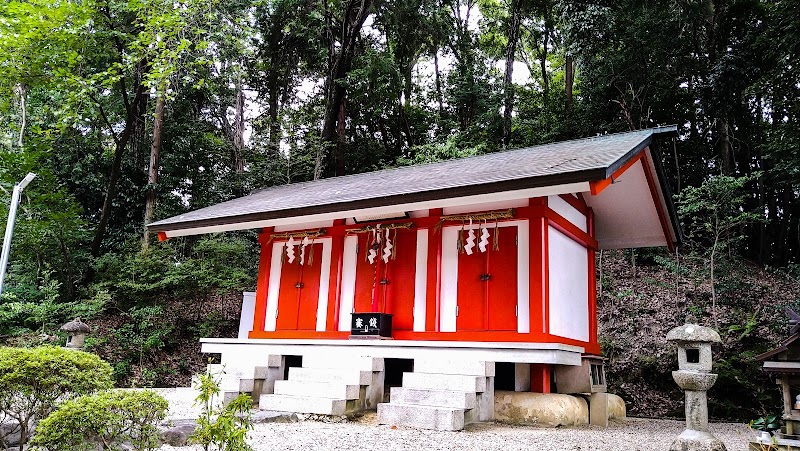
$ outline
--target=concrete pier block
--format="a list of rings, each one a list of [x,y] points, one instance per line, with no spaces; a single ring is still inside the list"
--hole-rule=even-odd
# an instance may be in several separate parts
[[[514,391],[521,392],[527,392],[531,391],[531,365],[527,363],[514,363],[515,377],[515,384]]]
[[[589,409],[589,420],[592,425],[607,427],[609,418],[609,397],[607,393],[593,393],[588,397]]]
[[[376,409],[379,403],[383,402],[385,386],[385,372],[381,370],[382,371],[375,371],[366,374],[371,374],[371,378],[365,392],[364,407],[366,409]],[[379,359],[381,362],[381,368],[383,365],[383,360]]]
[[[494,377],[486,377],[486,389],[482,392],[476,394],[478,403],[477,410],[478,416],[477,421],[493,421],[495,417],[495,398]]]

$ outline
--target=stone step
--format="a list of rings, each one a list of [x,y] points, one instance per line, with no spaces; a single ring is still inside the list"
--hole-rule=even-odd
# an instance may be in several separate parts
[[[207,371],[212,374],[217,381],[222,391],[252,392],[253,386],[254,367],[242,367],[228,366],[220,364],[208,364]]]
[[[392,387],[390,394],[391,403],[407,404],[440,407],[445,407],[465,409],[472,409],[476,407],[476,392],[470,392],[451,390],[427,389],[422,389],[402,387]]]
[[[272,394],[263,394],[259,400],[259,409],[284,412],[305,413],[325,415],[344,415],[355,409],[358,401],[350,401],[342,399]]]
[[[441,389],[462,391],[469,392],[484,392],[486,389],[486,377],[463,375],[443,374],[427,373],[405,372],[403,375],[403,387],[407,388],[428,389]]]
[[[415,359],[414,364],[414,372],[423,373],[454,374],[478,376],[491,377],[495,376],[495,362],[462,360],[432,359]]]
[[[349,385],[369,385],[372,381],[372,371],[361,371],[349,369],[311,368],[293,367],[289,369],[289,380],[307,382],[318,382],[339,383]]]
[[[374,372],[379,371],[384,371],[384,358],[364,357],[343,358],[335,354],[310,354],[303,356],[302,368],[308,368],[348,369]]]
[[[464,409],[445,407],[438,407],[393,403],[378,403],[377,414],[379,423],[390,425],[415,427],[416,428],[449,431],[454,431],[463,430],[465,423],[465,413]]]
[[[338,383],[324,382],[297,381],[293,380],[277,380],[274,386],[274,393],[281,395],[304,396],[313,397],[336,398],[349,400],[354,399],[359,399],[360,385],[347,385]]]

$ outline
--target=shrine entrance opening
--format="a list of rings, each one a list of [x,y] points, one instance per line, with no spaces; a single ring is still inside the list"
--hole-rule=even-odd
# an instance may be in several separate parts
[[[276,330],[316,330],[317,312],[319,297],[321,268],[323,245],[319,243],[306,245],[304,263],[300,264],[299,248],[295,250],[297,254],[293,263],[284,260],[281,267],[280,287],[278,299],[276,325]]]
[[[376,249],[377,255],[373,264],[367,258],[370,247],[370,234],[362,234],[358,236],[354,306],[355,312],[379,312],[392,314],[392,330],[413,330],[413,314],[415,290],[413,288],[415,282],[416,264],[417,232],[413,229],[392,229],[390,233],[394,252],[385,263],[382,257],[383,247]]]
[[[461,330],[517,331],[517,279],[518,275],[517,242],[518,228],[514,226],[498,228],[497,246],[490,242],[486,253],[474,248],[472,255],[462,252],[458,256],[457,308],[456,329]],[[492,231],[492,241],[496,232]]]

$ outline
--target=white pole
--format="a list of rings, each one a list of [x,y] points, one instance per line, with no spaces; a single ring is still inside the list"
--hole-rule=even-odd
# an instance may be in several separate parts
[[[9,213],[8,221],[6,227],[2,250],[2,254],[0,257],[0,294],[2,296],[3,284],[11,247],[11,243],[17,210],[22,190],[35,178],[35,174],[29,172],[25,178],[14,186],[12,194],[12,198]]]

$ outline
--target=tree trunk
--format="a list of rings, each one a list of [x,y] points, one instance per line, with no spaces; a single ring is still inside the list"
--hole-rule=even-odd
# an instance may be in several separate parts
[[[244,104],[245,100],[242,86],[239,84],[237,88],[237,92],[235,108],[234,127],[234,135],[233,146],[234,150],[233,161],[233,168],[236,173],[240,173],[244,172],[244,161],[243,157],[244,143],[244,133],[245,129],[244,116]]]
[[[573,58],[571,55],[567,54],[565,58],[565,109],[568,114],[572,109],[573,104],[574,100],[573,95],[574,75],[575,67]]]
[[[346,170],[344,152],[344,147],[346,140],[346,116],[347,100],[346,97],[341,101],[337,122],[336,147],[336,175],[339,176],[344,175]]]
[[[327,3],[324,4],[328,28],[329,42],[328,74],[325,85],[326,93],[326,102],[323,120],[322,135],[323,144],[318,151],[315,164],[315,179],[321,178],[323,156],[319,153],[327,153],[328,149],[333,149],[336,175],[344,175],[344,147],[340,145],[341,139],[340,132],[344,130],[345,108],[346,89],[343,84],[346,77],[352,68],[356,47],[362,26],[368,15],[373,0],[349,0],[345,6],[343,16],[335,24],[330,15]]]
[[[399,96],[398,97],[398,112],[403,131],[406,137],[407,146],[410,148],[414,145],[413,137],[406,113],[405,114],[405,105],[409,105],[408,104],[408,97],[404,105]],[[399,151],[398,154],[399,157]]]
[[[125,125],[122,131],[118,137],[115,136],[115,148],[114,157],[99,222],[95,231],[95,235],[91,247],[91,254],[96,257],[100,255],[101,246],[110,217],[113,201],[116,194],[117,185],[121,172],[121,165],[123,155],[137,122],[144,116],[144,107],[146,95],[144,92],[144,85],[140,84],[136,87],[134,99],[127,109]],[[136,70],[143,71],[146,64],[141,63]]]
[[[157,98],[155,109],[155,113],[153,133],[153,139],[151,149],[148,176],[148,183],[145,206],[144,222],[145,226],[142,251],[146,253],[149,243],[149,233],[146,227],[153,219],[156,200],[156,186],[158,182],[160,152],[162,137],[165,101],[163,94]]]
[[[17,84],[17,88],[20,100],[20,112],[21,120],[18,138],[18,147],[22,148],[24,143],[23,140],[27,122],[27,108],[26,104],[27,96],[27,92],[26,85],[22,83]]]
[[[550,32],[550,22],[549,17],[550,13],[549,8],[546,4],[545,9],[543,13],[544,17],[544,25],[542,41],[542,50],[540,54],[540,68],[543,85],[542,85],[545,102],[549,94],[549,78],[546,65],[547,62]]]
[[[735,167],[731,142],[729,132],[729,127],[727,119],[719,118],[717,121],[717,132],[716,149],[720,159],[722,172],[723,175],[733,175],[734,173]]]
[[[521,20],[521,0],[513,0],[511,7],[511,16],[507,32],[507,44],[505,52],[504,102],[503,125],[503,133],[502,142],[504,149],[509,145],[511,138],[512,113],[514,100],[513,72]]]
[[[439,68],[438,51],[438,47],[434,53],[434,63],[435,77],[436,93],[438,105],[438,110],[439,118],[443,117],[443,98],[441,82],[441,77]]]

